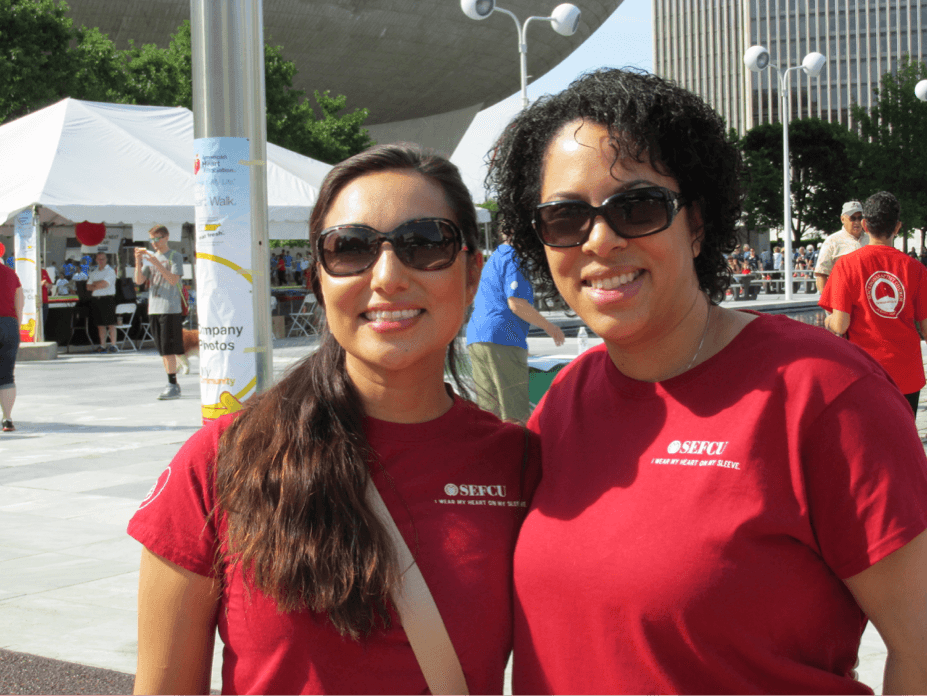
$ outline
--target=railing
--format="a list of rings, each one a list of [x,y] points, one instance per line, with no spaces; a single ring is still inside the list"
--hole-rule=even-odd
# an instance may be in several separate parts
[[[746,299],[756,300],[760,292],[767,294],[783,294],[785,290],[784,284],[785,276],[785,271],[760,271],[734,275],[729,292],[734,302]],[[803,293],[810,295],[818,293],[815,281],[814,271],[810,269],[794,269],[792,273],[793,293]]]

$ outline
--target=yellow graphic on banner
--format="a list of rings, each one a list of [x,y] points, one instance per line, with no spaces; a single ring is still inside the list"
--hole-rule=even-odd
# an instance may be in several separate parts
[[[15,258],[15,261],[21,261],[30,263],[35,264],[35,260],[33,259],[28,258],[24,257],[19,257]]]
[[[257,378],[255,376],[241,391],[234,395],[228,391],[221,392],[219,402],[215,404],[201,405],[202,418],[206,419],[216,419],[223,415],[240,411],[243,407],[241,401],[249,391],[256,387]]]
[[[204,224],[204,229],[207,231],[214,231],[218,229],[222,225],[219,223],[212,223],[208,224]]]
[[[27,322],[20,326],[20,330],[21,336],[25,335],[29,337],[30,340],[34,341],[36,333],[36,326],[37,324],[36,319],[32,318]]]
[[[252,273],[231,261],[215,255],[197,252],[195,257],[198,259],[202,259],[209,260],[228,267],[241,275],[250,283],[252,283]]]

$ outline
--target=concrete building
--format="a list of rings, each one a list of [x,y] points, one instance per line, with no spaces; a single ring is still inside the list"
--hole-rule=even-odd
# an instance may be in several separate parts
[[[519,61],[517,37],[512,20],[498,13],[483,21],[473,21],[463,14],[459,0],[263,0],[265,41],[283,47],[283,55],[299,69],[293,83],[312,99],[313,89],[347,96],[347,108],[367,107],[371,113],[366,123],[375,141],[412,140],[450,154],[477,113],[519,90]],[[163,47],[183,20],[190,18],[190,0],[146,0],[140,3],[123,0],[69,0],[70,14],[76,25],[96,26],[124,50],[131,38],[137,47],[151,42]],[[572,0],[582,11],[576,34],[567,38],[536,22],[528,30],[528,74],[541,77],[583,43],[616,9],[622,0]],[[502,5],[522,18],[550,14],[559,0],[503,0]]]
[[[746,70],[741,59],[749,46],[763,44],[776,65],[797,66],[808,52],[817,51],[829,60],[820,77],[812,80],[799,71],[791,73],[791,118],[815,117],[851,126],[850,105],[855,104],[870,108],[882,75],[895,69],[902,55],[925,62],[928,45],[928,3],[924,0],[653,0],[655,73],[677,82],[705,98],[740,134],[760,123],[780,122],[780,99],[776,76],[771,68],[756,75]]]

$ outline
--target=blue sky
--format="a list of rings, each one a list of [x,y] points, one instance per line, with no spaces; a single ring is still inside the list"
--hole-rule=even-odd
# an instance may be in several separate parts
[[[600,67],[638,67],[649,71],[653,69],[653,37],[651,11],[651,0],[625,0],[592,36],[556,67],[535,81],[529,79],[528,96],[531,101],[546,93],[555,93],[566,87],[575,77],[588,70]],[[459,168],[476,202],[482,202],[486,197],[483,191],[483,179],[485,175],[484,157],[502,129],[520,108],[522,96],[517,92],[505,100],[479,113],[454,152],[452,159]],[[551,30],[543,24],[533,22],[527,37],[529,72],[531,67],[532,33]],[[519,59],[513,35],[512,70],[518,75]],[[551,11],[557,5],[557,0],[540,0],[551,4]],[[512,21],[501,16],[500,20]]]

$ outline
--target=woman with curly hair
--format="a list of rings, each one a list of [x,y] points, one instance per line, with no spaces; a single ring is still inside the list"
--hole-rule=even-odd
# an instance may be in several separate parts
[[[718,116],[696,96],[655,76],[607,68],[584,76],[560,94],[543,98],[514,118],[493,150],[488,183],[496,190],[500,213],[524,266],[538,269],[549,292],[557,291],[603,341],[562,371],[528,423],[542,441],[543,474],[518,541],[514,563],[515,606],[514,693],[867,693],[853,672],[863,629],[870,618],[888,645],[885,691],[925,693],[925,454],[904,399],[877,364],[845,341],[785,317],[728,310],[718,306],[732,277],[725,256],[733,250],[740,211],[740,159]]]
[[[144,544],[140,579],[137,693],[209,693],[213,637],[217,629],[223,642],[222,693],[426,693],[436,682],[426,679],[404,629],[422,622],[402,623],[393,602],[397,592],[406,597],[408,569],[377,512],[371,488],[382,498],[431,593],[450,641],[459,661],[457,689],[500,694],[511,643],[511,557],[531,475],[526,430],[506,423],[454,394],[444,380],[446,365],[456,379],[454,341],[479,284],[481,265],[475,209],[456,168],[445,159],[402,144],[376,147],[336,165],[326,177],[310,220],[310,237],[315,253],[310,271],[313,291],[326,312],[321,346],[268,391],[249,400],[243,411],[205,426],[186,443],[132,519],[128,532]]]

